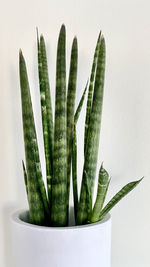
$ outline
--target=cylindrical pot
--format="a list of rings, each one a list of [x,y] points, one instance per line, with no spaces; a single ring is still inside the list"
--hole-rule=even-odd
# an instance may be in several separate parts
[[[33,225],[25,222],[28,212],[26,211],[20,211],[22,212],[17,212],[12,215],[12,243],[13,263],[13,267],[110,267],[111,265],[110,261],[111,255],[111,219],[109,214],[100,222],[92,224],[81,226],[57,227],[46,227]]]

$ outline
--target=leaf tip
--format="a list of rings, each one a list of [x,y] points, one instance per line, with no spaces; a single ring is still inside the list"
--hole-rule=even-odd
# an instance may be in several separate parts
[[[101,37],[101,42],[105,42],[105,39],[103,34]]]
[[[22,159],[22,165],[24,171],[25,169],[25,165],[23,160]]]
[[[140,180],[139,178],[139,183],[144,179],[144,175]]]
[[[44,37],[42,33],[40,36],[40,40],[44,40]]]
[[[38,27],[36,27],[36,32],[38,40],[39,38],[39,34]]]
[[[23,55],[22,51],[23,50],[19,49],[19,56],[22,57]]]
[[[65,33],[66,30],[65,25],[66,24],[62,24],[60,31],[60,32]]]
[[[65,28],[65,24],[63,23],[61,26],[61,28]]]
[[[39,35],[38,32],[38,27],[36,27],[36,29],[37,37]]]
[[[98,40],[100,40],[102,32],[101,29],[98,36]]]
[[[72,48],[73,47],[75,49],[77,49],[78,44],[77,41],[77,37],[75,36],[73,40]]]

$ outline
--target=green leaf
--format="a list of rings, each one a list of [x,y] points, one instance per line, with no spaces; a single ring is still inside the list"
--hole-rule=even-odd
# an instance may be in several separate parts
[[[76,110],[74,117],[74,123],[76,124],[78,120],[80,114],[84,101],[87,89],[88,85],[88,80],[82,96],[80,100],[79,104]]]
[[[90,219],[91,222],[95,222],[98,221],[100,214],[102,208],[104,203],[108,188],[110,181],[108,172],[103,168],[103,164],[102,164],[99,172],[98,187],[97,191],[97,195],[94,207],[92,213],[92,215]]]
[[[99,34],[95,50],[94,55],[92,66],[91,74],[90,78],[90,82],[88,92],[87,106],[86,111],[85,127],[84,140],[84,151],[86,151],[86,145],[87,141],[88,131],[90,116],[92,105],[93,93],[95,77],[97,64],[98,57],[100,45],[100,43],[101,31],[100,34]]]
[[[99,218],[98,222],[99,221],[102,220],[107,213],[116,205],[119,201],[131,191],[141,182],[143,178],[139,179],[141,180],[131,182],[126,185],[114,196],[102,210],[100,213]]]
[[[90,119],[88,129],[88,134],[86,148],[84,166],[84,168],[82,180],[81,192],[79,205],[77,218],[78,224],[82,224],[86,223],[88,217],[87,210],[86,192],[85,181],[85,173],[86,171],[88,177],[90,186],[91,196],[93,195],[93,190],[96,172],[99,143],[99,142],[101,123],[102,112],[103,96],[104,81],[105,65],[105,42],[103,37],[101,40],[100,46],[97,63],[95,82],[94,86],[94,90],[92,106],[90,115]]]
[[[66,39],[66,34],[65,27],[66,26],[62,25],[59,36],[57,51],[57,55],[56,78],[56,88],[55,111],[54,144],[53,161],[53,166],[52,189],[51,213],[51,220],[53,226],[63,226],[67,225],[68,221],[68,213],[67,190],[67,139],[66,132],[67,134],[66,97],[66,43],[65,45]]]
[[[45,42],[43,36],[40,37],[40,43],[37,34],[38,54],[38,62],[39,78],[40,88],[41,108],[42,120],[43,132],[44,144],[45,154],[46,168],[47,184],[49,203],[51,199],[51,189],[52,169],[52,161],[53,155],[52,157],[53,147],[53,121],[51,101],[50,90],[48,72],[47,60]]]
[[[33,112],[29,85],[26,67],[25,61],[21,51],[20,52],[19,60],[20,72],[20,85],[21,89],[22,111],[23,125],[24,135],[25,151],[26,161],[26,165],[28,176],[27,175],[28,192],[29,208],[30,222],[36,224],[40,225],[45,224],[46,216],[48,215],[49,211],[46,193],[43,180],[42,181],[42,176],[40,164],[39,154],[35,126]]]
[[[88,214],[87,218],[87,222],[89,222],[91,217],[92,211],[92,197],[90,188],[89,179],[88,175],[87,175],[86,171],[84,171],[85,175],[85,184],[87,195],[86,194],[87,200],[86,199],[87,203],[87,214]]]
[[[24,176],[24,180],[26,189],[27,196],[28,198],[28,189],[27,178],[27,174],[24,162],[22,159],[22,164]]]
[[[77,74],[78,54],[78,49],[77,38],[75,37],[73,41],[71,53],[70,67],[69,78],[68,86],[67,103],[67,190],[68,206],[69,208],[69,203],[70,187],[70,183],[71,165],[72,145],[73,136],[74,120],[74,114],[75,102],[76,90]]]
[[[73,187],[73,193],[74,205],[74,209],[75,221],[77,220],[77,216],[78,202],[78,193],[77,176],[77,144],[76,131],[76,127],[74,124],[74,132],[72,146],[72,171]]]

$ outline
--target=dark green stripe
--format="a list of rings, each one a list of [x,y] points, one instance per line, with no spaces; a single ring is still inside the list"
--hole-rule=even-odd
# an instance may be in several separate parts
[[[37,42],[38,40],[38,63],[39,77],[40,89],[41,105],[42,123],[43,129],[44,147],[45,151],[46,171],[47,181],[48,197],[50,203],[51,195],[51,188],[52,168],[52,161],[53,141],[53,125],[52,112],[51,101],[50,90],[48,72],[47,60],[45,43],[42,35],[40,38],[40,44],[38,38]]]
[[[88,131],[90,116],[92,105],[93,93],[94,85],[96,70],[98,56],[100,44],[101,31],[100,34],[99,34],[95,50],[94,55],[92,66],[91,74],[90,79],[89,87],[88,91],[88,95],[86,111],[85,127],[84,140],[84,152],[86,149],[86,145],[87,141]]]
[[[101,123],[102,108],[103,98],[104,77],[105,67],[105,42],[103,38],[101,41],[98,58],[97,66],[96,70],[96,74],[93,99],[89,125],[88,129],[88,133],[86,149],[85,157],[84,168],[82,183],[80,199],[77,218],[78,224],[85,224],[88,218],[87,207],[87,196],[85,184],[85,173],[86,171],[88,178],[89,176],[89,185],[91,193],[92,196],[93,192],[93,189],[96,171],[97,164],[97,160],[99,144],[100,129]]]
[[[24,134],[25,152],[26,158],[26,165],[28,176],[27,175],[28,193],[29,207],[30,219],[31,223],[43,225],[45,222],[45,212],[49,213],[48,212],[48,205],[46,196],[46,192],[45,190],[41,172],[37,141],[35,126],[32,107],[30,92],[25,61],[23,57],[22,52],[20,52],[20,59],[19,63],[20,67],[20,85],[21,89],[22,109],[23,124]]]
[[[94,207],[92,213],[91,219],[90,220],[91,222],[95,222],[98,221],[100,214],[102,208],[104,203],[108,188],[110,181],[108,172],[103,168],[103,164],[102,164],[99,171],[99,177],[98,182],[97,195]]]
[[[101,212],[99,216],[99,220],[102,220],[107,213],[116,205],[119,201],[131,191],[141,182],[143,178],[140,179],[140,180],[129,183],[122,188],[108,203]]]
[[[72,175],[73,187],[73,191],[74,207],[74,211],[75,221],[77,220],[77,216],[78,202],[78,193],[77,176],[77,143],[76,132],[76,128],[74,125],[74,132],[72,146]]]
[[[72,144],[73,137],[74,117],[75,100],[76,92],[77,72],[78,51],[77,39],[76,36],[73,41],[71,53],[70,67],[69,76],[68,88],[67,99],[67,188],[68,206],[69,209],[69,203],[70,185],[70,180],[71,164]]]
[[[68,224],[67,203],[67,138],[66,134],[67,130],[66,109],[66,49],[65,45],[66,39],[65,27],[63,24],[60,31],[60,33],[58,42],[57,53],[56,79],[56,87],[55,110],[55,115],[54,138],[54,151],[53,156],[54,154],[53,166],[52,189],[51,215],[52,225],[57,226],[64,226]]]

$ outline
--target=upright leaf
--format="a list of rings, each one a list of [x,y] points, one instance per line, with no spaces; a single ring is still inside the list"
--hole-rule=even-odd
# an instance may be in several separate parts
[[[51,199],[51,188],[52,170],[52,166],[53,138],[53,125],[52,112],[51,101],[50,90],[48,72],[47,60],[45,42],[43,36],[40,37],[40,43],[38,38],[37,42],[38,40],[38,62],[39,78],[40,88],[41,108],[42,119],[43,133],[44,143],[45,153],[46,169],[47,183],[48,195],[49,203]]]
[[[69,76],[68,90],[67,99],[67,189],[68,205],[69,208],[69,201],[70,185],[70,181],[71,163],[72,145],[73,136],[74,120],[74,115],[75,101],[76,89],[77,73],[77,69],[78,53],[77,38],[75,37],[73,41],[71,53],[70,69]]]
[[[103,168],[103,164],[102,164],[99,172],[98,187],[97,191],[97,195],[94,207],[92,213],[91,219],[90,220],[91,222],[95,222],[99,219],[100,213],[104,203],[108,188],[110,181],[108,172]]]
[[[74,117],[74,123],[76,124],[78,120],[80,114],[84,101],[87,89],[88,85],[88,80],[82,96],[80,100],[79,104],[76,110]]]
[[[57,53],[56,79],[56,88],[55,111],[55,116],[54,139],[53,165],[52,189],[51,213],[52,225],[57,226],[63,226],[67,225],[68,221],[68,214],[67,210],[68,206],[67,199],[67,139],[66,135],[67,131],[66,108],[66,53],[65,42],[66,38],[65,27],[63,24],[60,31],[60,33],[58,42]]]
[[[92,105],[93,94],[94,84],[96,69],[98,56],[100,44],[101,31],[100,34],[99,34],[95,50],[93,61],[92,68],[91,72],[90,81],[88,92],[87,106],[86,111],[85,127],[84,140],[84,151],[86,150],[86,146],[88,133],[89,122],[90,116]]]
[[[88,129],[88,133],[86,149],[83,174],[81,190],[80,201],[79,205],[77,218],[78,224],[82,224],[86,223],[88,217],[87,210],[87,194],[85,184],[85,173],[86,171],[89,181],[90,188],[91,192],[91,196],[93,194],[93,190],[96,171],[97,164],[97,160],[99,144],[100,129],[101,123],[102,108],[103,98],[104,77],[105,67],[105,42],[103,37],[101,40],[100,46],[97,63],[96,74],[93,99]]]
[[[91,217],[92,211],[92,197],[90,188],[89,179],[88,175],[87,174],[85,170],[84,172],[85,176],[85,180],[83,181],[85,181],[85,185],[87,197],[87,222],[89,222]]]
[[[21,89],[22,111],[23,123],[24,137],[25,149],[26,161],[26,165],[28,176],[27,175],[28,192],[29,208],[30,222],[32,223],[41,225],[45,223],[46,216],[44,215],[49,213],[47,198],[42,177],[40,165],[40,161],[39,157],[37,140],[34,120],[29,85],[27,73],[25,61],[21,51],[20,52],[19,62],[20,70],[20,85]]]
[[[129,183],[120,190],[108,203],[102,210],[100,213],[98,221],[102,220],[104,217],[116,204],[125,196],[139,184],[143,178],[140,179],[140,180],[132,182]]]
[[[27,196],[28,198],[28,189],[27,178],[27,174],[25,166],[24,161],[22,161],[22,164],[24,176],[24,180],[26,189]]]
[[[75,221],[77,220],[77,216],[78,202],[78,193],[77,176],[77,144],[76,131],[76,127],[74,124],[74,132],[72,146],[72,173],[73,189],[73,193],[74,205],[74,209]]]

